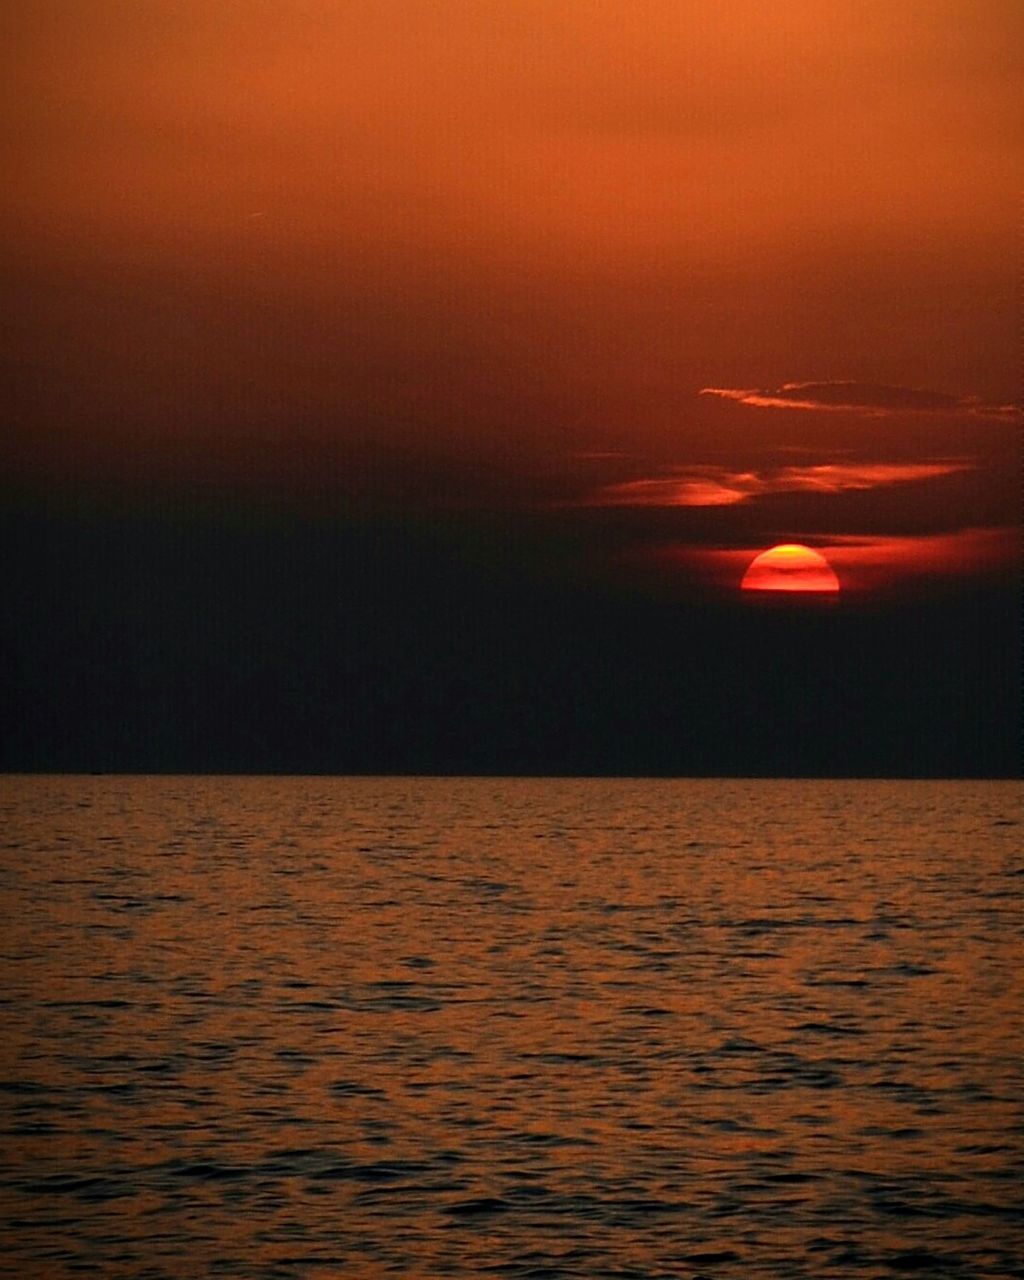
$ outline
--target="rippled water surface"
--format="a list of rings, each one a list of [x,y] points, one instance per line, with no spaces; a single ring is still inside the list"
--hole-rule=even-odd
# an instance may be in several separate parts
[[[1020,787],[1006,783],[147,778],[90,777],[3,779],[0,1212],[6,1227],[0,1274],[21,1277],[355,1276],[656,1277],[1023,1276],[1021,964],[1023,868]]]

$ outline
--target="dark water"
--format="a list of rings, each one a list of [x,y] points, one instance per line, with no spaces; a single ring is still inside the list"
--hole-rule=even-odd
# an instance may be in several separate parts
[[[1004,783],[36,778],[3,780],[1,1194],[3,1276],[188,1276],[819,1277],[1024,1276],[1021,987],[1023,866],[1020,787]]]

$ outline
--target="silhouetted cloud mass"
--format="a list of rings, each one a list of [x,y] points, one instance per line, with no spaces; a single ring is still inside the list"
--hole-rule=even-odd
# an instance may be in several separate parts
[[[842,380],[786,383],[779,387],[755,389],[712,387],[701,388],[700,394],[733,400],[749,406],[797,409],[856,412],[872,416],[912,413],[919,414],[963,414],[997,418],[1018,416],[1020,410],[1014,405],[987,403],[975,396],[956,396],[931,390]]]

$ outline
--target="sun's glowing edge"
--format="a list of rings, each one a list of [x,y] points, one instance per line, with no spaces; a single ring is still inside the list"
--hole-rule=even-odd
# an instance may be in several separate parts
[[[840,592],[839,579],[823,555],[814,549],[798,544],[780,544],[757,555],[747,568],[740,584],[743,591],[833,594]]]

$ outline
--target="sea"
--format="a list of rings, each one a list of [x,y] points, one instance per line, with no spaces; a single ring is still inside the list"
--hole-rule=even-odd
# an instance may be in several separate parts
[[[789,1277],[1024,1277],[1023,788],[1003,781],[32,776],[0,778],[0,1003],[0,1275],[14,1277],[448,1277],[778,1280]]]

